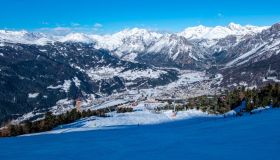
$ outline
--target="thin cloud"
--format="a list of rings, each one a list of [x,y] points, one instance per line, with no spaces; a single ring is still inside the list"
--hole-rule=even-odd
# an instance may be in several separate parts
[[[96,32],[100,31],[102,29],[103,25],[99,23],[95,23],[93,27],[93,31]]]
[[[55,35],[65,35],[72,32],[72,29],[67,27],[60,27],[50,28],[44,27],[46,28],[40,28],[35,30],[35,32],[39,32]]]
[[[94,28],[102,28],[103,26],[103,25],[99,23],[95,23]]]
[[[71,23],[71,26],[76,27],[81,25],[78,23]]]
[[[60,26],[56,27],[46,27],[33,30],[36,32],[40,32],[48,34],[60,36],[65,35],[71,33],[88,33],[90,34],[97,33],[102,30],[102,25],[100,24],[96,24],[89,26],[91,25],[85,25],[83,26],[77,23],[74,24],[74,23],[69,26],[64,27]]]

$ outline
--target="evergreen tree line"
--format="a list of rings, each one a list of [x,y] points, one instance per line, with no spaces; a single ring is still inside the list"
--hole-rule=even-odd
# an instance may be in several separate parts
[[[268,84],[264,86],[259,88],[247,89],[244,87],[240,87],[228,92],[221,95],[207,96],[201,96],[193,98],[188,99],[189,103],[187,105],[183,106],[176,106],[176,110],[182,110],[183,107],[187,109],[196,109],[213,114],[222,114],[227,112],[239,106],[241,106],[240,105],[242,101],[246,101],[246,111],[250,111],[258,107],[263,107],[267,106],[276,107],[280,107],[280,86],[279,82],[274,84]],[[172,109],[172,106],[168,107]]]
[[[205,96],[201,96],[189,99],[189,103],[187,104],[187,108],[190,109],[195,109],[200,110],[204,112],[207,112],[211,114],[216,114],[220,113],[217,106],[217,98],[218,100],[219,96],[211,96],[203,95]]]
[[[117,113],[124,113],[129,112],[133,112],[133,108],[129,107],[118,107],[117,109]]]
[[[280,107],[280,86],[279,82],[274,84],[267,84],[266,86],[256,89],[258,88],[248,89],[246,91],[245,87],[238,88],[228,93],[224,96],[218,98],[218,108],[219,113],[224,113],[239,106],[240,105],[242,101],[246,101],[246,111],[250,111],[258,107],[263,107],[267,106],[276,107]]]
[[[158,107],[154,109],[157,111],[164,110],[174,110],[175,108],[175,111],[182,111],[189,108],[188,107],[187,105],[172,104],[170,104],[172,103],[168,104],[162,107]]]
[[[5,137],[16,136],[24,134],[36,133],[40,132],[49,131],[61,125],[71,123],[79,119],[87,117],[94,116],[106,117],[106,113],[110,111],[106,109],[93,110],[89,110],[80,112],[75,109],[70,110],[72,111],[67,111],[66,113],[58,115],[54,115],[50,112],[46,112],[44,119],[35,121],[29,121],[23,122],[19,124],[9,124],[4,127],[0,130],[0,135],[1,137]]]

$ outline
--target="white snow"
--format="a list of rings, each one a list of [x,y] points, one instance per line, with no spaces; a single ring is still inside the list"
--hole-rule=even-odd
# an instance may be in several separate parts
[[[59,85],[55,86],[51,85],[46,88],[48,89],[58,89],[62,88],[62,85]]]
[[[239,63],[239,65],[244,63],[248,61],[250,58],[248,58],[248,57],[252,55],[261,48],[267,44],[264,44],[266,43],[262,44],[259,46],[255,46],[254,49],[253,49],[248,52],[243,54],[237,58],[231,61],[226,64],[226,67],[229,67],[239,62],[242,60],[243,60],[241,63]],[[248,59],[244,60],[246,57]]]
[[[163,36],[155,42],[152,46],[148,48],[146,52],[151,53],[155,53],[168,54],[173,60],[176,59],[180,52],[181,53],[187,53],[192,49],[192,45],[190,43],[186,43],[185,39],[181,37],[179,37],[173,34],[166,34]]]
[[[14,31],[0,30],[0,42],[3,41],[1,42],[19,43],[28,44],[32,44],[43,45],[49,42],[56,41],[50,36],[48,36],[44,34],[40,33],[36,33],[28,32],[24,30],[20,31]]]
[[[37,113],[33,111],[28,113],[27,113],[16,119],[11,121],[12,124],[17,124],[24,121],[29,120],[35,116],[43,115],[45,113]]]
[[[141,90],[141,92],[150,96],[162,98],[169,98],[173,96],[180,98],[189,98],[207,94],[212,95],[217,93],[215,88],[211,88],[212,83],[213,84],[217,84],[223,79],[222,75],[217,75],[217,77],[212,79],[209,79],[205,72],[189,70],[181,70],[180,69],[179,74],[180,72],[179,79],[164,86],[159,86],[154,88]]]
[[[260,113],[240,117],[224,118],[197,118],[156,125],[147,125],[119,127],[105,127],[101,130],[85,131],[87,129],[80,127],[84,132],[75,132],[64,134],[43,135],[8,138],[1,138],[0,143],[6,145],[0,149],[1,158],[6,159],[15,159],[15,155],[22,155],[23,159],[34,159],[34,155],[43,159],[55,159],[58,157],[68,159],[75,156],[75,159],[91,159],[96,156],[99,159],[123,159],[121,160],[132,159],[140,160],[147,159],[158,159],[162,160],[181,159],[199,160],[204,159],[214,160],[221,159],[235,160],[240,159],[253,159],[257,160],[268,159],[279,159],[279,152],[280,130],[278,126],[280,126],[279,109],[272,109]],[[84,119],[84,122],[80,121],[71,125],[65,126],[64,132],[74,129],[78,131],[80,123],[84,124],[93,119]],[[61,128],[57,133],[64,133]]]
[[[70,80],[64,80],[64,81],[63,85],[59,85],[55,86],[51,85],[46,88],[49,89],[61,89],[65,91],[66,92],[68,92],[70,88],[71,84],[72,81]],[[77,83],[78,86],[78,81],[76,81],[76,83],[74,82],[76,84]]]
[[[72,79],[74,83],[77,87],[81,87],[80,86],[81,81],[76,77],[75,77]]]
[[[256,113],[266,110],[271,109],[271,107],[269,106],[265,106],[267,107],[259,107],[255,109],[252,110],[251,113]],[[224,114],[222,115],[226,117],[232,116],[235,116],[237,113],[233,110],[232,110]],[[243,113],[244,115],[248,115],[250,113]]]
[[[166,72],[167,71],[159,70],[155,70],[148,68],[150,69],[142,70],[128,70],[123,72],[124,68],[120,67],[113,68],[109,67],[97,67],[99,68],[89,69],[87,72],[87,73],[92,80],[110,79],[116,76],[121,77],[127,80],[134,80],[138,78],[158,78],[161,74],[165,74]]]
[[[255,113],[260,112],[266,110],[271,109],[271,107],[269,106],[265,106],[267,107],[260,107],[253,110],[250,112]]]
[[[153,70],[149,68],[150,69],[142,70],[130,70],[123,72],[120,73],[119,76],[125,78],[127,80],[134,80],[138,78],[144,78],[142,77],[151,78],[159,78],[161,74],[166,74],[166,71],[157,70]]]
[[[29,93],[28,96],[28,98],[35,98],[40,94],[38,93]]]
[[[55,130],[39,134],[49,134],[51,133],[54,134],[69,132],[82,131],[105,129],[108,127],[113,128],[111,127],[116,127],[134,125],[141,125],[156,124],[187,119],[199,117],[212,117],[215,115],[210,115],[201,111],[193,109],[191,110],[181,111],[177,112],[176,116],[174,116],[174,113],[170,110],[166,110],[159,113],[156,113],[152,111],[145,109],[143,110],[126,113],[120,113],[112,112],[107,114],[111,117],[92,117],[83,119],[73,123],[62,126]],[[139,107],[142,108],[144,107]]]
[[[23,31],[12,31],[0,30],[0,42],[22,43],[27,44],[34,44],[43,45],[49,42],[73,42],[94,43],[96,49],[107,49],[116,55],[130,61],[134,61],[138,54],[143,52],[150,53],[164,53],[169,55],[171,59],[176,59],[179,53],[189,53],[191,58],[197,60],[203,56],[203,54],[195,55],[192,51],[192,45],[187,42],[186,40],[202,39],[207,40],[204,46],[209,47],[217,42],[216,39],[224,38],[230,35],[234,35],[242,37],[248,34],[253,35],[269,27],[261,27],[248,25],[244,26],[232,23],[227,26],[206,27],[201,25],[196,27],[191,27],[187,28],[182,32],[172,34],[153,31],[146,29],[135,28],[122,30],[122,31],[112,34],[103,35],[99,35],[80,33],[72,33],[62,36],[46,35],[46,34]]]
[[[133,57],[135,57],[135,53],[137,52],[138,53],[144,51],[146,45],[147,47],[162,36],[162,34],[144,29],[136,28],[132,28],[134,29],[126,29],[117,33],[110,35],[106,35],[102,36],[98,35],[92,35],[88,36],[91,37],[95,42],[96,40],[96,47],[99,48],[104,48],[109,50],[114,51],[115,54],[120,57],[126,56],[128,60],[128,58],[133,58],[130,60],[134,60]]]
[[[128,125],[134,125],[155,124],[172,121],[175,120],[179,120],[189,118],[199,117],[204,116],[208,116],[207,114],[200,111],[194,110],[182,111],[178,112],[176,116],[174,118],[171,110],[167,111],[165,111],[159,114],[150,112],[150,111],[145,110],[147,111],[138,111],[130,113],[112,114],[109,115],[113,117],[103,118],[96,118],[96,120],[90,121],[84,123],[83,128],[99,128],[106,127],[111,126],[109,127]]]
[[[71,80],[65,80],[63,85],[62,88],[65,92],[68,92],[70,88],[71,84]]]
[[[91,79],[93,80],[97,80],[113,78],[114,76],[118,76],[118,74],[124,69],[120,67],[115,68],[107,67],[97,67],[99,68],[94,68],[93,70],[93,68],[86,71],[86,72]]]
[[[53,113],[51,114],[58,115],[59,115],[71,110],[71,109],[75,108],[73,101],[73,100],[66,99],[62,99],[58,101],[57,101],[55,106],[52,107],[50,111]]]
[[[183,32],[179,33],[180,36],[183,36],[188,39],[198,39],[204,37],[204,35],[205,35],[209,32],[211,28],[203,26],[204,25],[198,25],[200,26],[186,28]]]
[[[48,50],[44,49],[38,49],[42,52],[46,52]]]
[[[236,111],[230,111],[222,115],[213,115],[194,109],[190,109],[183,111],[178,111],[175,115],[172,110],[163,110],[155,113],[153,109],[149,109],[143,105],[145,104],[141,102],[138,106],[134,107],[134,112],[121,113],[111,112],[106,114],[110,117],[95,117],[95,116],[79,120],[73,123],[58,127],[58,128],[52,131],[44,132],[38,134],[55,134],[69,132],[97,130],[109,128],[114,128],[123,126],[138,125],[146,125],[157,124],[175,121],[182,120],[200,118],[216,118],[231,117],[236,115]],[[255,113],[270,109],[272,107],[260,107],[251,111]],[[61,103],[65,104],[68,101],[63,99]],[[109,106],[116,104],[121,104],[116,102],[108,102],[113,104]],[[154,107],[156,107],[160,104],[155,104]],[[248,113],[244,116],[249,115]]]
[[[130,53],[125,55],[123,55],[122,59],[128,61],[135,62],[135,58],[139,55],[137,53],[133,52]]]
[[[230,35],[243,36],[249,34],[251,35],[254,34],[261,32],[263,30],[268,28],[267,26],[261,27],[249,25],[242,26],[238,24],[232,23],[231,22],[228,26],[222,27],[224,26],[208,27],[200,25],[196,27],[191,27],[187,28],[182,32],[178,34],[185,37],[188,39],[210,39],[208,40],[215,39],[220,39]]]
[[[71,33],[65,36],[60,39],[59,40],[59,41],[64,42],[79,42],[88,43],[92,43],[95,41],[91,39],[91,38],[84,34],[80,33]]]
[[[128,101],[129,100],[120,99],[116,99],[118,100],[113,100],[107,101],[101,104],[93,106],[92,109],[96,109],[95,110],[99,109],[108,108],[109,107],[118,105],[127,103]]]

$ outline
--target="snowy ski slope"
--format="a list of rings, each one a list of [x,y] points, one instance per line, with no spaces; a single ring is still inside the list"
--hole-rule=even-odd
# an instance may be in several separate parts
[[[188,159],[192,160],[201,159],[225,159],[229,160],[246,159],[266,159],[273,160],[279,159],[280,135],[280,109],[270,109],[251,115],[246,115],[241,117],[217,118],[197,118],[154,125],[138,125],[116,128],[109,128],[105,130],[95,130],[80,132],[74,132],[59,134],[49,134],[0,139],[1,148],[0,151],[0,159],[49,159],[98,159],[102,160],[113,159],[137,159],[141,160],[154,159]]]

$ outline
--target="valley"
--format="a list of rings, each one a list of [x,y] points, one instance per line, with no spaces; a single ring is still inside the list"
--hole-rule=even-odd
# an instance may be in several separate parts
[[[280,82],[278,61],[279,57],[280,23],[276,24],[270,27],[246,26],[231,23],[227,26],[206,27],[204,26],[190,27],[179,33],[162,33],[138,28],[128,29],[109,35],[89,35],[81,33],[73,33],[63,36],[54,36],[41,33],[35,33],[23,31],[0,31],[0,48],[1,90],[0,107],[1,121],[4,122],[9,120],[13,123],[19,123],[43,118],[45,113],[49,111],[56,115],[62,114],[77,107],[77,98],[80,102],[79,110],[94,110],[112,107],[125,104],[129,107],[135,104],[142,104],[163,106],[167,103],[179,101],[184,105],[189,103],[189,99],[201,96],[218,96],[238,87],[244,87],[250,89],[260,87],[266,84]]]

